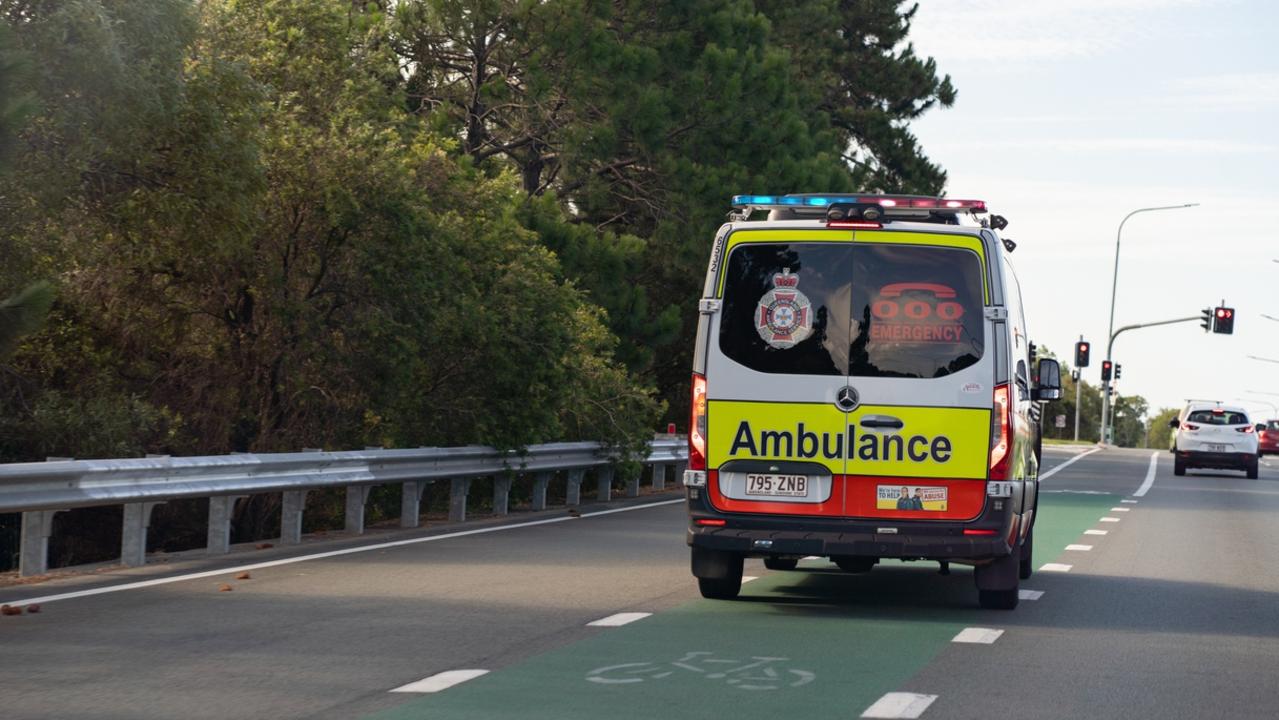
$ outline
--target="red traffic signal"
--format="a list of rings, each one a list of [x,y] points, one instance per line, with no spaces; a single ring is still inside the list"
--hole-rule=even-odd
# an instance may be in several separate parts
[[[1212,332],[1222,334],[1233,334],[1233,324],[1235,316],[1235,312],[1234,308],[1219,306],[1214,309],[1213,324]]]
[[[1075,351],[1075,366],[1079,368],[1089,367],[1090,344],[1085,341],[1076,342]]]
[[[1101,378],[1103,382],[1109,382],[1112,376],[1113,362],[1106,360],[1102,362],[1101,371]]]

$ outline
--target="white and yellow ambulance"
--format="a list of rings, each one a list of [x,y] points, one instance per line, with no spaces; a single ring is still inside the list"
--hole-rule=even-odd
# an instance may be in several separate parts
[[[848,572],[866,572],[884,558],[972,564],[982,607],[1015,608],[1020,578],[1029,577],[1037,496],[1037,403],[1060,397],[1060,368],[1051,358],[1034,363],[1017,281],[1008,257],[1014,245],[997,234],[1007,221],[988,213],[984,202],[930,197],[859,195],[735,196],[733,213],[715,237],[702,299],[692,380],[689,469],[684,478],[689,504],[692,569],[704,597],[728,599],[739,593],[744,557],[761,557],[771,569],[792,570],[803,556],[827,557]]]

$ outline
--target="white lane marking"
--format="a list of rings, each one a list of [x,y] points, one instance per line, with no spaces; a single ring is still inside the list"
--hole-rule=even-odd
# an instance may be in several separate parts
[[[951,641],[955,643],[992,644],[1005,632],[1001,629],[995,629],[975,627],[969,627],[959,632]]]
[[[1111,493],[1102,491],[1090,490],[1055,489],[1043,489],[1038,492],[1045,493],[1064,494],[1087,495],[1110,495]]]
[[[746,583],[758,579],[758,577],[756,576],[743,576],[742,581],[742,583]]]
[[[1120,518],[1114,517],[1101,517],[1099,521],[1104,522],[1115,523],[1120,522]]]
[[[1043,597],[1044,591],[1021,589],[1019,592],[1019,599],[1024,600],[1035,601]]]
[[[805,556],[802,560],[811,561],[819,560],[824,559],[820,556]]]
[[[1131,508],[1121,507],[1112,507],[1109,512],[1130,512]]]
[[[437,535],[386,542],[226,568],[153,579],[0,603],[19,607],[156,586],[286,565],[308,561],[342,556],[390,548],[445,540],[563,522],[569,522],[595,517],[687,502],[681,499],[655,502],[627,507],[584,513],[579,517],[565,516],[494,527],[480,528]]]
[[[1092,545],[1078,544],[1070,544],[1066,546],[1065,550],[1070,551],[1090,551],[1094,548]]]
[[[1094,535],[1103,536],[1108,534],[1108,531],[1105,530],[1089,529],[1084,531],[1084,535]]]
[[[625,612],[612,615],[587,623],[587,626],[598,627],[619,627],[650,616],[653,613],[643,612]]]
[[[1075,456],[1039,475],[1038,479],[1041,481],[1047,479],[1077,461],[1092,454],[1100,451],[1100,448],[1095,448]]]
[[[884,695],[862,713],[861,718],[892,719],[912,719],[919,718],[926,709],[936,700],[938,696],[903,692],[892,692]]]
[[[456,685],[476,678],[488,673],[488,670],[478,669],[466,669],[442,672],[412,683],[407,684],[391,690],[390,692],[413,693],[436,693]]]
[[[1144,497],[1151,488],[1154,481],[1159,453],[1155,452],[1151,454],[1150,462],[1146,477],[1141,486],[1133,493],[1133,497]]]
[[[1139,501],[1135,500],[1128,499],[1124,499],[1120,502],[1126,504],[1138,504]]]
[[[1046,563],[1038,569],[1042,572],[1069,572],[1073,567],[1073,565],[1056,563]]]

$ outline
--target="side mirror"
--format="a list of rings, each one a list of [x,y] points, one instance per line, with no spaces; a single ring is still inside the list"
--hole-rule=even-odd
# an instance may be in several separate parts
[[[1169,428],[1177,429],[1180,425],[1180,421],[1176,418],[1172,418],[1168,423]]]
[[[1038,361],[1038,382],[1033,394],[1033,400],[1048,401],[1060,399],[1062,395],[1060,365],[1055,359],[1045,358]]]
[[[1255,424],[1255,431],[1260,432],[1265,431],[1267,428],[1266,424],[1262,423]]]

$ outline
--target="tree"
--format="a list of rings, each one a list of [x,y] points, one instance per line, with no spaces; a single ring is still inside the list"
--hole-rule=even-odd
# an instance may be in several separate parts
[[[1145,447],[1161,449],[1172,447],[1172,436],[1173,430],[1168,423],[1179,415],[1180,411],[1178,408],[1162,408],[1149,419]]]

